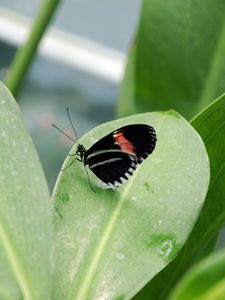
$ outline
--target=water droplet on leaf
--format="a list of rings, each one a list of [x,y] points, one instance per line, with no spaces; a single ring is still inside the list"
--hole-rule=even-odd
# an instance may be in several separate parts
[[[125,257],[123,253],[118,253],[117,252],[116,257],[118,260],[123,260]]]

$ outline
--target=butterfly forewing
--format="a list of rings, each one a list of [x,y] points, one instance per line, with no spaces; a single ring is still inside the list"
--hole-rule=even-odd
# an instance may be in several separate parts
[[[156,143],[156,134],[154,128],[148,125],[140,124],[134,124],[136,125],[131,125],[123,127],[115,131],[114,135],[118,142],[122,150],[126,151],[126,142],[124,141],[129,141],[131,146],[132,146],[130,150],[134,152],[136,156],[138,163],[140,163],[150,154],[151,154],[155,147]]]
[[[111,185],[118,186],[126,180],[132,175],[138,164],[140,164],[154,150],[156,143],[156,134],[154,128],[148,125],[142,124],[135,124],[122,127],[112,132],[101,139],[86,151],[85,156],[84,163],[88,165],[93,172],[98,177],[104,182]]]

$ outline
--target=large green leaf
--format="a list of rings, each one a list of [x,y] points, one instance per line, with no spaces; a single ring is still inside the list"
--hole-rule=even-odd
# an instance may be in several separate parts
[[[204,145],[198,135],[188,123],[174,111],[164,113],[149,113],[136,115],[104,124],[94,129],[81,139],[81,143],[88,147],[99,138],[121,126],[132,123],[142,123],[151,124],[156,130],[158,139],[156,148],[152,155],[142,163],[130,180],[114,192],[98,186],[98,180],[92,173],[89,177],[96,190],[96,194],[92,191],[88,183],[83,164],[77,161],[70,167],[61,173],[55,191],[56,216],[55,221],[55,237],[56,265],[54,295],[54,300],[121,299],[129,299],[176,256],[189,234],[201,209],[207,190],[209,179],[209,170],[208,159]],[[73,157],[68,157],[65,162],[64,167],[70,163]],[[71,152],[77,151],[75,145]]]
[[[37,300],[50,299],[52,275],[51,274],[52,224],[50,200],[48,188],[36,153],[31,139],[26,130],[19,110],[15,101],[7,89],[0,83],[0,139],[1,143],[0,156],[0,246],[3,253],[0,257],[2,261],[2,266],[8,265],[8,270],[1,269],[2,277],[10,275],[8,282],[12,288],[12,292],[18,288],[13,285],[13,277],[21,291],[24,300]],[[5,280],[0,281],[0,292],[4,291]]]
[[[204,110],[192,121],[192,124],[201,136],[206,146],[210,161],[211,171],[211,179],[208,193],[200,216],[192,232],[188,241],[176,259],[166,268],[155,277],[134,299],[149,299],[150,296],[153,299],[165,299],[169,292],[184,273],[193,263],[197,259],[201,257],[200,253],[207,247],[210,242],[218,233],[224,224],[225,220],[225,203],[224,199],[225,189],[224,183],[225,179],[225,142],[224,138],[225,134],[225,124],[224,120],[225,110],[225,95],[223,95]]]
[[[199,263],[187,273],[183,279],[169,299],[172,300],[188,300],[192,299],[201,300],[224,300],[225,290],[225,251],[215,254],[204,260]]]
[[[4,254],[3,249],[0,249],[0,299],[3,300],[20,300],[22,296],[21,292],[12,274],[11,273],[9,268],[7,264],[7,260]]]
[[[128,60],[128,67],[132,62],[134,71],[132,76],[125,80],[126,89],[134,89],[134,99],[126,98],[121,93],[120,102],[125,102],[119,105],[120,109],[120,115],[125,115],[130,114],[130,110],[126,110],[126,104],[130,101],[136,104],[132,113],[162,109],[175,109],[187,117],[193,116],[198,111],[224,92],[225,66],[224,60],[225,46],[225,2],[222,0],[186,0],[185,2],[181,0],[172,0],[168,1],[160,0],[143,0],[140,22],[137,34],[137,42],[136,59],[131,55]],[[127,84],[127,80],[130,80],[130,84]]]

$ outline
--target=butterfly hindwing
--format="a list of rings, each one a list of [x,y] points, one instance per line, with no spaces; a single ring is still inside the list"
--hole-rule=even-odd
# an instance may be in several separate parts
[[[128,179],[133,173],[137,166],[137,162],[135,156],[125,153],[120,150],[116,150],[110,149],[112,150],[97,151],[93,153],[87,157],[87,163],[92,172],[101,180],[105,183],[109,185],[118,186]]]

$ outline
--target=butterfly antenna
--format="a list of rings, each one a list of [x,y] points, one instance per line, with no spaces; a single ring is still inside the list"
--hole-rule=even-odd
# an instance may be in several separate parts
[[[53,124],[50,124],[64,135],[75,143],[77,143],[77,141],[72,138],[60,129],[60,128]]]
[[[75,130],[75,128],[70,116],[69,109],[67,106],[67,115],[72,128],[75,136],[77,140],[78,145],[79,143],[79,139]]]

